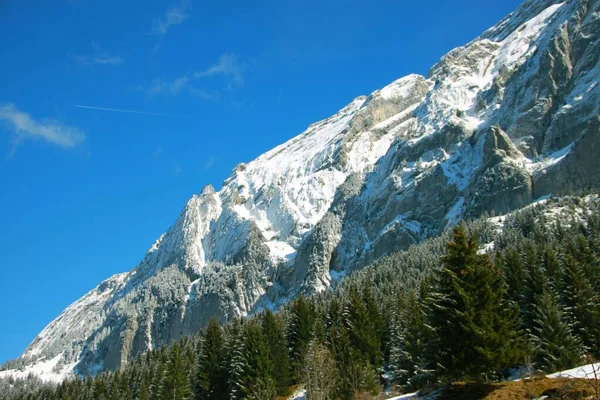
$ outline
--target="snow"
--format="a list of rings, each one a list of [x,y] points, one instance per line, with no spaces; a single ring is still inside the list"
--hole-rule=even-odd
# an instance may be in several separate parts
[[[346,275],[346,271],[342,271],[330,270],[329,273],[331,282],[340,282]]]
[[[408,399],[417,398],[418,392],[413,392],[415,393],[406,394],[394,397],[388,398],[388,400],[404,400]]]
[[[455,225],[459,222],[462,218],[464,203],[464,197],[460,197],[452,208],[448,212],[445,217],[446,221],[448,221],[446,225],[446,229]]]
[[[530,161],[526,163],[526,167],[530,173],[535,173],[539,171],[547,168],[558,163],[563,160],[572,148],[574,144],[572,143],[557,151],[540,158],[539,160],[534,162]]]
[[[282,241],[270,241],[265,243],[269,247],[271,257],[276,260],[282,259],[286,261],[290,261],[295,256],[296,250],[287,243]]]
[[[59,365],[64,355],[61,353],[51,359],[47,360],[38,361],[35,365],[29,366],[21,370],[17,369],[0,371],[0,379],[10,378],[11,377],[15,379],[25,379],[30,375],[34,375],[46,382],[54,382],[58,383],[63,381],[66,378],[72,376],[72,370],[75,364],[61,366]]]
[[[290,400],[306,400],[306,390],[303,388],[299,388],[287,399]]]
[[[422,79],[422,76],[417,74],[411,74],[399,79],[398,79],[380,90],[381,97],[387,100],[398,98],[405,98],[410,97],[411,93],[414,91],[416,83],[419,79]]]
[[[225,261],[243,247],[250,231],[257,229],[268,247],[272,264],[291,263],[304,238],[324,216],[332,204],[338,188],[352,175],[364,176],[375,170],[373,181],[366,181],[366,188],[361,195],[365,199],[375,198],[386,190],[386,185],[395,185],[399,196],[437,166],[460,192],[466,190],[473,174],[481,164],[483,139],[472,147],[468,138],[450,148],[424,152],[419,162],[411,162],[401,171],[375,167],[377,163],[393,160],[394,152],[404,147],[418,146],[425,137],[438,133],[450,124],[458,125],[470,134],[487,125],[495,105],[478,109],[478,95],[490,87],[503,68],[517,70],[536,50],[544,28],[564,4],[550,6],[512,31],[504,37],[480,38],[463,47],[454,50],[434,67],[428,80],[419,75],[410,75],[395,81],[373,94],[368,98],[387,101],[395,107],[376,118],[367,114],[367,120],[375,118],[371,127],[356,129],[352,122],[357,115],[370,110],[367,96],[358,97],[332,116],[309,126],[305,131],[246,164],[239,164],[217,193],[210,185],[189,200],[175,224],[150,247],[145,258],[133,272],[112,277],[70,306],[40,333],[22,356],[31,364],[27,368],[51,379],[63,376],[54,367],[63,364],[65,369],[78,361],[79,352],[97,329],[105,328],[106,315],[113,311],[110,306],[130,293],[131,286],[155,275],[157,271],[175,265],[200,275],[215,261]],[[598,64],[575,89],[562,111],[567,112],[578,105],[585,96],[598,95],[600,88],[595,79],[600,73]],[[399,226],[419,236],[423,227],[408,214],[390,215],[381,231],[373,233],[374,241]],[[538,171],[560,162],[572,148],[568,146],[537,161],[523,160],[530,171]],[[465,197],[459,197],[445,217],[449,225],[459,221],[465,207]],[[199,280],[189,283],[184,304],[194,302]],[[243,314],[252,308],[251,300],[244,298],[234,313]],[[342,280],[345,272],[330,270],[329,282]],[[148,347],[152,348],[151,315],[146,333]],[[424,83],[430,87],[427,96],[414,93]],[[503,30],[513,22],[508,18],[492,30]],[[67,358],[60,350],[66,348],[76,354]]]
[[[600,363],[595,363],[582,366],[568,370],[562,371],[547,375],[547,377],[552,378],[571,378],[594,379],[600,379]]]

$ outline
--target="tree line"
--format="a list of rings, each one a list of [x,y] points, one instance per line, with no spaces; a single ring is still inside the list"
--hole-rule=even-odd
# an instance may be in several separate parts
[[[585,356],[600,357],[600,201],[571,197],[528,208],[506,217],[480,219],[460,226],[402,252],[389,255],[371,266],[352,273],[331,291],[310,297],[299,297],[276,312],[267,310],[248,318],[220,324],[215,320],[195,336],[184,337],[167,346],[145,353],[120,371],[104,372],[93,378],[71,379],[57,385],[42,384],[35,379],[2,382],[0,393],[10,399],[162,400],[171,399],[266,399],[285,398],[296,385],[304,385],[309,399],[348,399],[378,394],[384,388],[393,387],[399,391],[412,391],[460,380],[493,381],[516,375],[556,371],[580,365]]]

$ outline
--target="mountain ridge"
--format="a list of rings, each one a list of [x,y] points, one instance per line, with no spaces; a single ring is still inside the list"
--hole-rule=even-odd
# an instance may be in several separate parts
[[[325,290],[337,279],[393,251],[402,250],[440,232],[460,220],[488,213],[503,214],[531,203],[540,196],[600,187],[600,179],[589,172],[600,169],[596,154],[600,147],[600,84],[600,21],[599,2],[587,0],[555,1],[526,1],[514,12],[467,45],[452,50],[432,67],[427,77],[414,74],[399,79],[367,96],[359,96],[332,116],[310,125],[304,132],[247,163],[239,163],[218,192],[209,185],[188,201],[174,224],[150,248],[142,261],[131,271],[107,279],[68,308],[36,337],[17,361],[10,365],[58,382],[71,374],[92,375],[102,370],[120,368],[138,354],[201,328],[212,315],[223,321],[249,314],[265,307],[274,308],[299,294],[311,294]],[[0,371],[0,377],[14,372]]]

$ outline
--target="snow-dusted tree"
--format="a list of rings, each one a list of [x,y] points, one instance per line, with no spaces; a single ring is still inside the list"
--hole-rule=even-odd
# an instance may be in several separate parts
[[[473,235],[469,235],[463,223],[453,230],[452,239],[447,245],[448,253],[443,259],[443,267],[438,276],[436,292],[431,295],[431,324],[435,329],[437,340],[431,342],[436,348],[432,352],[435,356],[440,376],[447,379],[466,378],[480,380],[487,374],[496,370],[512,366],[523,359],[525,343],[519,330],[518,314],[515,308],[509,305],[505,297],[506,289],[500,269],[492,263],[488,255],[478,253],[478,239]]]
[[[169,357],[161,379],[160,396],[162,400],[188,400],[192,399],[192,393],[187,372],[187,366],[182,352],[179,343],[175,342],[170,348]]]
[[[290,319],[287,331],[287,338],[292,364],[292,368],[297,378],[301,377],[304,369],[304,362],[308,348],[309,343],[312,338],[313,326],[315,318],[314,311],[310,303],[302,296],[293,302],[290,308]]]
[[[270,355],[270,350],[262,332],[260,324],[256,321],[250,321],[244,325],[242,336],[244,342],[240,360],[241,369],[235,378],[235,385],[239,398],[250,398],[261,399],[273,398],[276,394],[276,390],[275,383],[271,375],[273,369],[273,365]],[[259,397],[267,395],[269,397]]]
[[[328,349],[324,345],[314,342],[308,348],[303,375],[308,398],[312,400],[328,400],[336,398],[335,394],[337,389],[339,376],[335,360]]]
[[[432,330],[427,324],[427,313],[416,292],[410,289],[395,318],[391,342],[389,368],[393,380],[408,390],[420,388],[433,379],[433,372],[430,368],[427,358],[427,346],[432,339]]]
[[[288,394],[290,383],[290,375],[289,352],[287,346],[283,324],[280,319],[268,310],[261,316],[261,326],[265,341],[270,354],[270,358],[272,365],[271,375],[276,386],[278,395],[284,395]]]
[[[570,327],[564,322],[562,313],[555,295],[549,290],[547,290],[536,299],[534,307],[534,325],[531,333],[535,351],[534,360],[537,369],[544,372],[551,372],[570,368],[577,365],[582,359],[583,353],[583,348],[580,339],[572,334]]]
[[[204,341],[199,355],[198,368],[196,372],[196,378],[195,395],[196,399],[222,399],[228,397],[228,388],[227,369],[224,362],[225,357],[223,343],[224,345],[222,330],[218,323],[215,319],[211,319],[205,333]]]

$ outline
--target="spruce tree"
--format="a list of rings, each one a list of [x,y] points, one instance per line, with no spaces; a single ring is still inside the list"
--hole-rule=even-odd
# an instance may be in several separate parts
[[[260,325],[256,322],[252,321],[244,325],[243,332],[244,345],[243,348],[243,368],[241,372],[237,377],[236,385],[241,398],[256,399],[264,399],[273,398],[276,393],[275,383],[271,374],[273,370],[273,364],[270,355],[270,350],[266,341],[262,333]]]
[[[287,346],[283,324],[269,309],[262,316],[262,330],[267,347],[269,350],[272,366],[271,375],[276,385],[277,390],[277,394],[282,396],[288,394],[290,383],[290,376],[289,353]]]
[[[382,357],[380,337],[377,331],[378,325],[377,319],[379,314],[371,315],[372,310],[369,309],[356,288],[353,287],[350,292],[344,315],[345,323],[353,345],[360,353],[363,357],[373,365],[379,365],[382,361]]]
[[[580,338],[586,347],[596,356],[600,356],[600,302],[598,293],[596,293],[580,262],[568,253],[565,258],[563,283],[562,292],[562,303],[565,307],[567,320],[570,322],[570,327],[575,335]]]
[[[163,373],[161,385],[161,398],[164,400],[188,400],[192,398],[192,394],[185,365],[184,355],[182,353],[178,342],[175,342],[171,347],[169,357]]]
[[[427,356],[427,344],[432,340],[432,333],[427,323],[427,314],[416,292],[411,289],[397,314],[395,319],[391,347],[389,367],[393,380],[409,390],[421,388],[432,379],[432,371],[428,369]]]
[[[532,338],[535,353],[534,360],[537,369],[544,372],[552,372],[575,367],[582,359],[582,345],[580,340],[573,335],[568,325],[564,322],[557,300],[550,290],[546,290],[541,295],[537,297],[534,307],[534,325],[532,331]]]
[[[224,342],[221,328],[214,317],[209,323],[205,333],[204,342],[199,355],[198,365],[196,373],[195,396],[196,400],[210,400],[223,399],[228,397],[228,392],[227,371],[224,362],[225,355],[223,346]]]
[[[514,247],[511,247],[502,253],[500,260],[504,273],[505,279],[507,286],[507,299],[519,305],[521,301],[521,296],[524,290],[524,282],[525,274],[523,265],[520,254],[518,252]]]
[[[469,378],[480,381],[485,374],[514,365],[522,359],[525,349],[525,345],[518,327],[518,316],[515,309],[510,307],[505,298],[506,289],[500,269],[495,266],[487,254],[478,254],[478,240],[474,235],[469,236],[463,223],[453,230],[451,241],[447,245],[447,254],[443,259],[443,267],[439,273],[437,285],[437,293],[432,294],[432,311],[431,324],[435,329],[437,337],[435,353],[439,374],[446,379],[461,378]]]
[[[301,378],[303,372],[305,359],[308,349],[309,342],[312,338],[313,325],[315,317],[314,311],[308,301],[302,296],[293,302],[290,308],[290,322],[288,326],[287,338],[291,356],[292,366],[296,379]]]

